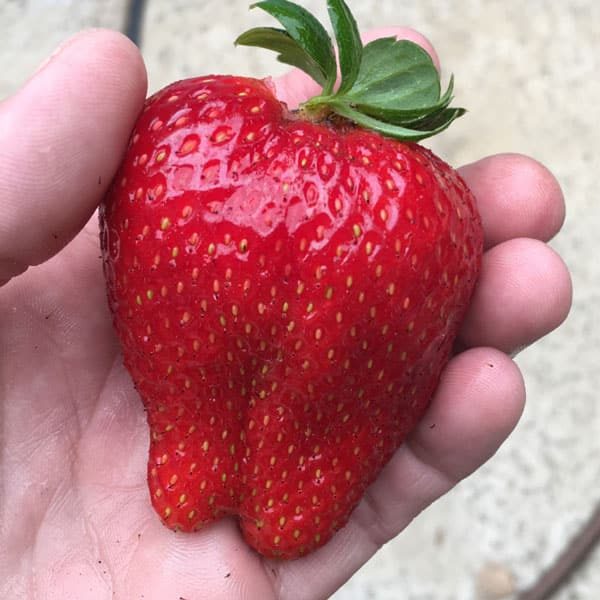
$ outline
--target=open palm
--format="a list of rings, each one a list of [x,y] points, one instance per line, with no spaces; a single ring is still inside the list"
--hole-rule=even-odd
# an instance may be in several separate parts
[[[324,547],[308,557],[291,562],[264,561],[245,545],[233,519],[224,520],[196,534],[176,534],[163,527],[150,506],[145,479],[148,438],[142,405],[124,368],[107,308],[94,212],[114,172],[146,92],[145,71],[137,49],[117,33],[94,31],[76,36],[13,97],[0,104],[0,282],[6,282],[0,295],[0,598],[73,599],[320,599],[332,593],[384,543],[404,528],[421,510],[488,459],[516,424],[524,399],[523,380],[508,354],[549,332],[565,318],[570,302],[570,280],[563,263],[544,243],[559,230],[564,214],[561,192],[553,177],[535,161],[516,155],[491,156],[461,170],[477,198],[486,230],[486,252],[481,280],[460,338],[461,351],[450,362],[423,424],[393,458],[354,513],[349,524]],[[311,84],[297,72],[277,82],[280,97],[293,104],[308,93]],[[417,40],[433,53],[425,40],[409,30],[385,31]]]

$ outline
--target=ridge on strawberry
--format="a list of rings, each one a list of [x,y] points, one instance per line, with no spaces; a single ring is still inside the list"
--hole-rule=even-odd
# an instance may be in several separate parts
[[[238,516],[243,536],[266,557],[296,558],[322,545],[345,523],[367,487],[422,417],[448,360],[479,271],[483,236],[473,197],[457,173],[428,150],[413,142],[445,128],[465,111],[449,107],[453,84],[441,95],[439,77],[429,56],[415,44],[388,38],[362,46],[356,24],[343,0],[327,0],[340,57],[341,80],[336,89],[336,63],[332,42],[322,26],[305,9],[285,0],[267,0],[255,4],[279,20],[285,29],[257,28],[239,37],[237,44],[263,46],[278,51],[280,60],[304,69],[323,86],[323,93],[292,112],[275,97],[269,80],[217,75],[189,79],[168,86],[147,100],[119,171],[101,207],[101,239],[109,303],[127,367],[144,402],[150,429],[148,480],[152,504],[167,527],[193,532],[229,514]]]

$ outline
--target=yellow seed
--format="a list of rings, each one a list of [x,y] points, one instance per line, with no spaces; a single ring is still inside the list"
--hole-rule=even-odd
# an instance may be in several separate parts
[[[353,233],[356,238],[357,238],[361,235],[362,231],[362,230],[359,224],[354,224],[353,227]]]
[[[184,155],[188,154],[192,152],[196,149],[198,145],[198,141],[195,139],[189,139],[184,142],[180,148],[178,152],[179,155]]]
[[[171,225],[170,219],[167,217],[162,217],[160,223],[160,229],[164,231],[165,230]]]

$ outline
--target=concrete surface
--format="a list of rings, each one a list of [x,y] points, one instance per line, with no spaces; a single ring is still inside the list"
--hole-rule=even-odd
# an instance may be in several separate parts
[[[596,398],[600,383],[600,262],[597,258],[600,217],[598,190],[600,123],[596,112],[600,95],[600,4],[594,0],[547,1],[541,0],[483,0],[399,2],[395,0],[356,0],[351,3],[362,28],[393,24],[411,25],[430,37],[448,70],[456,75],[457,102],[468,107],[470,113],[430,145],[455,166],[495,152],[514,151],[530,154],[549,166],[560,179],[567,199],[568,222],[552,245],[564,256],[574,275],[575,301],[571,317],[563,327],[517,357],[526,377],[530,400],[518,429],[492,461],[418,518],[410,528],[384,549],[333,597],[337,600],[511,600],[513,593],[529,585],[549,565],[600,500],[600,410]],[[215,71],[253,75],[280,74],[284,69],[266,52],[235,49],[230,44],[237,34],[262,20],[256,10],[248,14],[246,0],[150,0],[143,32],[143,49],[153,90],[177,78]],[[12,91],[65,34],[89,25],[122,26],[123,0],[0,0],[0,98]],[[600,596],[600,548],[557,596],[555,600],[597,600]],[[305,0],[304,5],[324,17],[324,0]]]

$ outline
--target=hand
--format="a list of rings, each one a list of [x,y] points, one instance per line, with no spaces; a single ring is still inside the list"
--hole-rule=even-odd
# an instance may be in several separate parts
[[[0,429],[0,598],[220,599],[314,599],[326,597],[348,579],[381,545],[401,531],[423,509],[488,459],[512,430],[523,408],[523,379],[509,355],[550,331],[565,318],[571,301],[570,278],[560,258],[544,244],[559,230],[565,214],[560,188],[550,173],[531,159],[515,155],[489,157],[461,169],[477,198],[486,231],[486,250],[481,278],[460,338],[461,351],[450,362],[424,421],[388,464],[344,528],[326,546],[306,558],[286,563],[263,560],[245,545],[233,519],[224,520],[196,534],[175,534],[162,526],[150,506],[146,484],[147,429],[142,405],[123,366],[107,308],[94,212],[115,171],[146,92],[146,73],[137,49],[119,34],[97,30],[74,37],[16,95],[0,104],[0,280],[6,284],[0,292],[1,406]],[[309,93],[310,83],[296,72],[276,82],[280,97],[293,104]],[[434,52],[415,31],[390,29],[374,33],[412,38]]]

